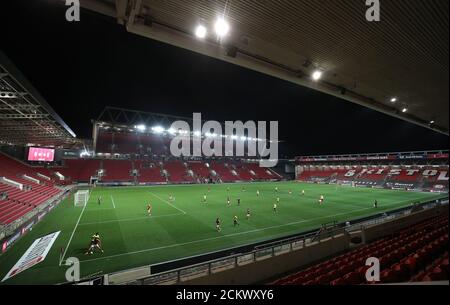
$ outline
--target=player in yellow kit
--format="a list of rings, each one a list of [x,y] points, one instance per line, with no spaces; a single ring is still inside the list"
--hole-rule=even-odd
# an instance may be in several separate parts
[[[152,216],[152,207],[151,203],[148,203],[147,206],[147,212],[148,216]]]
[[[320,195],[319,202],[319,203],[321,206],[324,202],[324,196],[322,195]]]

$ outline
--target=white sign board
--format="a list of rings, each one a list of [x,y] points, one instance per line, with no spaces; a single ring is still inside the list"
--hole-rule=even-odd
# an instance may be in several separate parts
[[[21,272],[26,270],[43,261],[46,257],[53,244],[57,238],[61,231],[58,231],[35,240],[33,243],[19,260],[2,280],[3,282]]]

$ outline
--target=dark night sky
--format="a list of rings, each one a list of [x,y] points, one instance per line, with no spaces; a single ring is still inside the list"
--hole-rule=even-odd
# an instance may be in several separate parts
[[[65,21],[65,7],[60,0],[2,0],[0,6],[0,23],[2,31],[0,47],[70,127],[81,137],[91,137],[91,119],[96,118],[104,107],[108,105],[152,112],[191,117],[193,112],[202,112],[204,119],[227,120],[278,120],[280,125],[280,136],[289,155],[420,150],[429,149],[447,149],[448,137],[345,101],[277,79],[197,54],[127,33],[124,27],[116,24],[115,20],[83,10],[81,14],[81,22],[69,23]]]

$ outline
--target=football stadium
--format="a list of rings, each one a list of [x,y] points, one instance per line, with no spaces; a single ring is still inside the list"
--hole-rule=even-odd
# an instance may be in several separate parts
[[[448,111],[448,0],[368,1],[221,1],[144,0],[14,1],[0,3],[0,11],[17,10],[26,27],[8,27],[15,16],[2,17],[7,32],[0,53],[0,285],[344,285],[429,284],[448,285],[448,194],[449,190]],[[35,55],[25,50],[39,41],[43,43]],[[52,28],[63,29],[65,38],[57,31]],[[204,92],[197,91],[203,81]]]

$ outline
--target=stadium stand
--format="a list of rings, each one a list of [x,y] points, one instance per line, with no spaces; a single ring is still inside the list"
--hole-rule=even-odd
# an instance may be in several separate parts
[[[268,168],[264,168],[260,167],[258,163],[250,162],[244,162],[238,161],[240,162],[236,162],[232,165],[236,170],[241,180],[245,181],[262,180],[277,180],[282,179],[282,176],[280,175],[272,169]]]
[[[23,216],[41,204],[49,200],[55,196],[61,193],[61,189],[56,186],[53,180],[48,181],[41,178],[36,174],[43,171],[41,168],[34,168],[27,165],[0,153],[0,177],[3,177],[15,183],[10,183],[0,180],[0,194],[3,194],[0,201],[0,224],[8,224]],[[32,178],[24,178],[24,175]],[[22,188],[18,187],[22,184]]]
[[[421,176],[419,168],[407,168],[409,169],[405,169],[401,170],[400,174],[388,177],[390,181],[405,182],[418,182]]]
[[[136,129],[113,126],[108,123],[99,123],[99,134],[96,140],[96,152],[101,156],[110,157],[118,153],[122,157],[127,156],[131,156],[141,160],[147,160],[154,163],[163,162],[161,169],[162,174],[166,176],[169,183],[186,183],[212,181],[230,182],[241,181],[266,180],[279,180],[284,178],[273,170],[269,169],[260,168],[257,163],[248,163],[236,160],[216,161],[203,160],[193,161],[192,160],[186,161],[186,166],[182,165],[184,161],[178,160],[172,160],[164,161],[171,157],[169,150],[171,137],[167,135],[136,132]],[[151,177],[143,179],[146,182],[155,182],[155,177],[152,172]],[[156,179],[159,183],[161,179]],[[104,179],[105,182],[110,179]],[[144,172],[144,176],[148,175]],[[139,172],[139,166],[137,168]]]
[[[271,283],[278,285],[321,285],[325,284],[338,285],[353,284],[353,285],[366,283],[365,276],[368,267],[365,266],[366,259],[370,257],[380,257],[381,278],[381,283],[387,283],[441,280],[448,280],[448,215],[443,215],[426,220],[415,225],[336,257],[332,258],[303,270],[280,279]]]
[[[153,135],[130,133],[106,131],[101,131],[98,136],[96,149],[98,153],[115,154],[115,153],[122,154],[132,154],[154,156],[168,156],[169,139]]]
[[[143,148],[143,152],[149,155],[158,156],[166,156],[170,154],[169,151],[170,144],[169,143],[169,139],[153,135],[138,135],[139,139],[140,142]]]
[[[210,170],[206,163],[205,163],[201,161],[189,161],[188,164],[189,167],[193,172],[196,178],[199,180],[209,179],[211,176]]]
[[[211,161],[210,166],[214,177],[214,172],[215,172],[217,176],[216,177],[220,179],[223,182],[232,182],[240,179],[234,174],[233,174],[232,170],[227,162]]]
[[[140,143],[139,137],[135,134],[130,134],[116,133],[112,135],[113,142],[111,145],[112,149],[112,153],[139,153]]]
[[[102,181],[108,182],[112,181],[123,182],[129,182],[133,180],[131,172],[133,168],[133,163],[129,160],[103,160],[102,163],[103,164],[102,168],[103,170]]]
[[[95,176],[100,168],[101,170],[101,160],[95,159],[65,159],[63,167],[57,167],[53,169],[62,173],[68,180],[72,181],[85,182],[89,182],[91,177]]]
[[[151,161],[146,161],[138,160],[134,162],[134,167],[138,172],[138,178],[137,178],[139,183],[166,183],[167,181],[166,177],[162,174],[162,163],[159,163]]]
[[[335,167],[323,166],[306,166],[297,176],[297,180],[305,182],[320,183],[352,183],[355,185],[363,185],[389,188],[408,189],[418,189],[426,191],[431,191],[440,192],[448,190],[448,165],[434,166],[398,166],[370,167],[359,165],[361,166],[348,166],[344,169]]]
[[[238,163],[233,163],[235,164],[231,164],[232,169],[237,173],[237,175],[241,181],[253,181],[256,177],[256,175],[252,174],[252,172],[244,165],[246,164]]]
[[[187,164],[181,161],[177,160],[171,160],[173,161],[169,161],[164,164],[164,169],[166,170],[168,177],[169,182],[174,183],[193,182],[194,180],[193,176],[189,175],[188,171]]]
[[[63,159],[63,166],[55,166],[47,168],[41,167],[33,167],[20,163],[24,167],[22,172],[34,178],[42,180],[43,179],[36,174],[39,173],[52,178],[52,183],[60,185],[65,185],[80,182],[90,182],[91,178],[96,177],[99,182],[132,183],[202,183],[209,180],[227,182],[262,180],[278,180],[282,177],[271,169],[266,169],[260,168],[256,163],[247,163],[239,161],[231,161],[227,162],[219,161],[184,161],[175,159],[165,161],[149,158],[142,160],[134,160],[129,158],[123,159],[112,159],[104,158],[100,159],[86,158],[78,159]],[[64,176],[64,180],[55,179],[56,171]]]
[[[386,179],[387,175],[387,174],[389,170],[385,168],[363,168],[355,177],[356,182],[357,181],[370,181],[376,183],[380,183]]]
[[[97,142],[96,144],[96,148],[97,152],[102,153],[111,153],[113,149],[112,145],[113,141],[112,136],[113,138],[113,133],[107,132],[101,132],[103,133],[99,133]]]
[[[280,179],[281,177],[279,174],[274,171],[270,169],[262,168],[256,163],[249,163],[245,164],[245,166],[249,171],[250,173],[254,173],[254,174],[257,179],[264,180]]]

